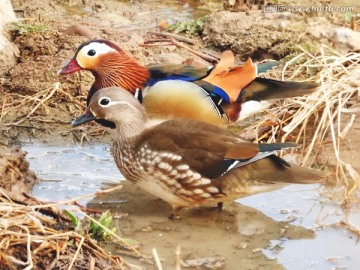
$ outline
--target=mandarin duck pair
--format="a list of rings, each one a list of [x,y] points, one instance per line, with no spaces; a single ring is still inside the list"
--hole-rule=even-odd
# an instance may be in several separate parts
[[[318,85],[314,83],[282,82],[273,80],[257,78],[257,67],[249,60],[241,67],[233,66],[234,59],[231,52],[224,52],[218,65],[209,69],[201,69],[189,66],[169,65],[144,67],[129,57],[117,46],[109,41],[97,40],[82,44],[69,64],[62,69],[61,74],[68,74],[83,69],[91,71],[95,77],[95,81],[90,90],[87,100],[88,107],[85,114],[76,119],[72,124],[76,126],[93,120],[116,131],[116,136],[112,149],[112,155],[121,173],[129,180],[148,192],[169,203],[174,208],[171,217],[178,217],[181,209],[185,207],[194,207],[230,201],[257,193],[271,191],[291,183],[310,184],[323,181],[326,177],[324,173],[313,169],[292,165],[274,154],[275,151],[299,146],[293,143],[260,144],[249,142],[219,126],[225,121],[237,121],[242,113],[241,107],[249,100],[265,101],[273,98],[288,97],[311,93]],[[133,95],[140,89],[140,94],[137,98]],[[165,119],[159,124],[158,118]]]
[[[66,66],[59,73],[63,75],[69,74],[83,70],[88,70],[94,75],[95,80],[87,96],[87,104],[95,92],[102,88],[117,86],[121,87],[134,94],[138,92],[140,100],[150,118],[188,118],[207,122],[218,125],[243,119],[252,114],[263,110],[275,100],[305,95],[311,93],[319,86],[315,83],[303,82],[285,82],[257,77],[258,73],[258,68],[250,59],[242,66],[234,66],[235,59],[232,51],[225,51],[217,65],[210,68],[198,68],[188,65],[181,65],[167,64],[144,66],[138,63],[112,42],[104,40],[93,40],[84,43],[78,48],[74,56]],[[264,69],[261,65],[259,69]]]

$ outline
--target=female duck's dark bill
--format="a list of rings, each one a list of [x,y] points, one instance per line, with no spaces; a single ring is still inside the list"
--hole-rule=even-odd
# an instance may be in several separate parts
[[[73,127],[74,126],[78,126],[85,123],[89,122],[96,119],[96,117],[94,115],[90,114],[84,114],[82,115],[77,118],[71,123]]]

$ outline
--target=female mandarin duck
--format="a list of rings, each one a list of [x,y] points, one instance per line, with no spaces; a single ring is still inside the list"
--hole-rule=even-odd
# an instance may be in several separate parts
[[[112,152],[116,165],[126,178],[148,192],[162,199],[171,205],[174,210],[172,217],[178,216],[180,210],[185,207],[193,207],[228,201],[258,193],[270,191],[291,183],[308,184],[319,182],[325,179],[325,173],[312,169],[291,165],[279,157],[274,155],[273,151],[298,145],[291,143],[260,144],[248,142],[226,129],[200,121],[177,118],[160,123],[153,120],[149,120],[144,109],[136,98],[129,93],[117,87],[112,87],[99,90],[91,98],[85,114],[74,121],[73,126],[79,125],[92,120],[103,119],[112,123],[117,135],[113,143]]]
[[[112,42],[105,40],[92,40],[81,45],[77,50],[74,57],[70,61],[60,72],[60,74],[68,74],[82,70],[90,70],[96,79],[88,94],[87,100],[88,104],[95,92],[102,88],[114,86],[119,86],[134,94],[138,89],[142,89],[142,102],[148,114],[152,117],[169,118],[176,117],[196,119],[215,124],[219,124],[227,120],[234,121],[244,118],[253,113],[246,111],[249,109],[255,111],[259,108],[247,108],[248,101],[260,101],[266,104],[271,100],[299,96],[311,93],[319,86],[315,83],[301,82],[286,82],[267,79],[257,77],[257,67],[250,59],[242,66],[234,66],[234,54],[230,51],[226,51],[222,54],[221,59],[217,65],[211,68],[196,68],[192,66],[167,64],[163,65],[143,66],[138,63]]]

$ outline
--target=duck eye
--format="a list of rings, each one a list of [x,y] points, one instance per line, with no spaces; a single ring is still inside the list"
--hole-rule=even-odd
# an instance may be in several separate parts
[[[90,56],[94,56],[96,53],[97,52],[93,49],[89,50],[87,54]]]
[[[110,103],[110,99],[106,97],[102,98],[99,102],[99,104],[105,106],[109,104]]]

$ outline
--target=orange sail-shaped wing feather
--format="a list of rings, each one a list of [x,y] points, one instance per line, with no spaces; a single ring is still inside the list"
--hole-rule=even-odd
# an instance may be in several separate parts
[[[208,82],[218,74],[219,74],[225,71],[234,66],[234,60],[235,62],[234,54],[229,50],[222,52],[220,60],[216,65],[214,69],[211,72],[206,78]]]
[[[236,101],[242,89],[250,83],[256,78],[257,72],[257,68],[250,58],[246,61],[244,65],[236,67],[232,66],[234,59],[233,55],[231,51],[225,51],[222,55],[221,60],[211,73],[205,78],[203,80],[219,87],[225,91],[228,95],[230,99],[230,103]],[[232,61],[232,63],[229,62]]]

